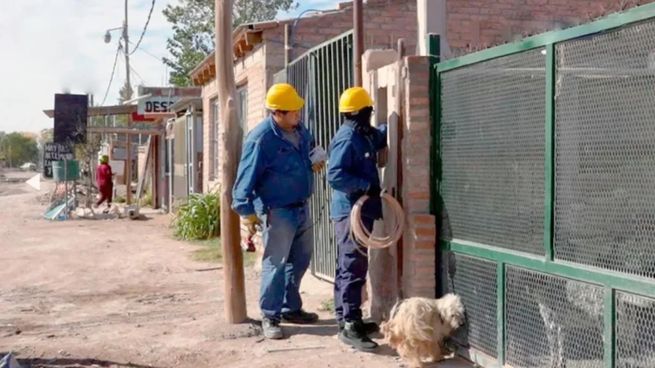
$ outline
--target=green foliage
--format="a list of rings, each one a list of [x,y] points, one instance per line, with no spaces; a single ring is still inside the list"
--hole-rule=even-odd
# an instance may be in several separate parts
[[[218,194],[208,193],[210,194],[193,194],[189,196],[187,203],[181,205],[177,211],[176,216],[173,222],[174,233],[176,237],[186,240],[194,240],[207,239],[219,235],[219,222],[220,202]]]
[[[173,36],[167,40],[167,48],[171,56],[170,58],[164,58],[164,63],[172,69],[170,73],[170,82],[177,86],[187,86],[191,85],[189,74],[214,48],[214,0],[181,0],[175,5],[168,4],[163,13],[168,22],[172,24],[173,30]],[[294,0],[235,0],[233,7],[233,26],[235,27],[240,24],[249,23],[273,19],[279,11],[286,11],[298,6]]]
[[[153,199],[150,191],[146,191],[146,192],[140,200],[140,203],[139,203],[141,207],[150,206],[152,206]]]
[[[36,140],[23,134],[14,132],[16,133],[5,134],[3,133],[0,137],[0,155],[6,160],[8,167],[18,167],[24,163],[29,162],[38,162],[38,149]]]

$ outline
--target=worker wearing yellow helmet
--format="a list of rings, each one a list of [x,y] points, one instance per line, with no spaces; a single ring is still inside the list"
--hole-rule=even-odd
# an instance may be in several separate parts
[[[362,317],[361,304],[362,289],[365,285],[368,266],[367,250],[355,241],[350,235],[350,214],[353,206],[364,194],[369,196],[362,209],[362,220],[368,231],[372,231],[374,221],[382,218],[380,181],[377,168],[377,151],[386,147],[386,124],[376,128],[371,125],[373,102],[367,91],[360,87],[353,87],[344,91],[340,97],[339,110],[343,118],[343,123],[331,142],[329,150],[329,166],[327,177],[332,190],[332,198],[330,216],[334,223],[338,246],[336,271],[334,287],[335,315],[339,326],[339,340],[357,349],[366,351],[374,350],[378,345],[367,336],[378,331],[378,325],[372,322],[363,322]]]
[[[262,262],[260,294],[260,304],[264,336],[271,339],[282,339],[284,335],[279,325],[280,321],[303,324],[317,322],[317,314],[303,311],[299,288],[301,280],[309,265],[313,250],[313,231],[308,202],[313,189],[313,172],[323,168],[323,162],[311,163],[310,152],[314,147],[314,140],[309,132],[300,121],[304,101],[290,84],[280,83],[272,86],[266,94],[266,107],[271,113],[249,133],[245,141],[234,187],[232,208],[241,215],[251,235],[255,233],[257,225],[263,224],[263,234],[264,252]]]

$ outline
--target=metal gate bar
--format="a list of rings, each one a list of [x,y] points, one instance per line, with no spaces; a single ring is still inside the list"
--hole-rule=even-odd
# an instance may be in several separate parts
[[[303,114],[304,122],[312,133],[317,144],[327,150],[329,143],[341,124],[338,108],[338,100],[341,92],[351,85],[353,77],[352,56],[352,46],[353,40],[351,31],[323,43],[311,49],[288,65],[285,69],[276,74],[275,82],[285,81],[295,86],[306,102]],[[314,176],[314,193],[310,200],[310,207],[314,224],[314,251],[311,266],[311,274],[328,281],[333,281],[336,267],[336,242],[333,225],[329,218],[329,205],[331,198],[331,192],[326,180],[326,170]]]

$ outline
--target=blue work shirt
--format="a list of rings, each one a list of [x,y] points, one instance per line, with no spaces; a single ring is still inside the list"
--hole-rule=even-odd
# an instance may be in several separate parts
[[[356,123],[347,119],[330,142],[327,179],[332,189],[332,198],[330,212],[330,219],[339,220],[348,216],[355,202],[363,195],[370,185],[380,185],[380,181],[377,166],[377,151],[386,147],[387,125],[382,125],[376,129],[372,129],[372,134],[364,135],[355,129]],[[366,204],[362,210],[362,214],[366,216]]]
[[[297,130],[300,140],[297,148],[290,142],[284,138],[282,130],[275,122],[270,115],[252,130],[248,135],[244,144],[241,158],[238,168],[237,176],[233,189],[233,199],[232,208],[241,216],[266,213],[269,209],[300,205],[308,199],[312,193],[313,185],[313,175],[309,153],[314,144],[312,136],[302,123],[298,125]]]

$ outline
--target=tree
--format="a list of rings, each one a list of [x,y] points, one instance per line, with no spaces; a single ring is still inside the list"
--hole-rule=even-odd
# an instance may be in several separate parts
[[[6,160],[3,149],[2,150],[3,141],[6,136],[6,134],[4,131],[0,131],[0,163]],[[2,167],[1,164],[0,167]]]
[[[0,141],[0,155],[5,158],[9,167],[17,167],[27,162],[35,162],[38,158],[38,152],[37,143],[34,138],[28,137],[21,133],[14,132],[6,135],[3,135]]]
[[[133,90],[131,86],[126,83],[120,88],[119,93],[119,104],[124,104],[126,100],[127,101],[131,99],[133,94]]]
[[[179,5],[167,5],[163,12],[168,22],[172,24],[173,30],[173,36],[167,40],[167,48],[171,56],[170,58],[164,58],[164,63],[172,69],[170,73],[170,83],[176,86],[188,86],[192,84],[188,74],[214,49],[214,25],[215,9],[214,0],[180,0]],[[235,0],[232,13],[233,17],[232,25],[235,27],[241,24],[274,19],[279,11],[287,11],[297,6],[296,0]]]

